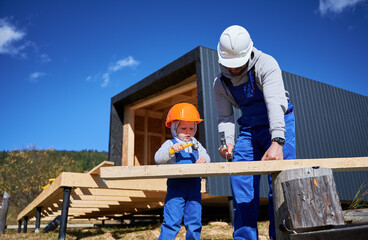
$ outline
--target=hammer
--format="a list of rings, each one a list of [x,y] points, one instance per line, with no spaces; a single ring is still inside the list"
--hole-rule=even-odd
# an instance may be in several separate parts
[[[198,141],[194,138],[192,136],[192,141],[186,144],[179,149],[182,150],[187,147],[192,146],[193,149],[196,150],[198,149]],[[175,153],[175,150],[171,148],[169,151],[169,154],[171,154]]]
[[[226,143],[225,133],[222,131],[223,132],[219,132],[219,136],[221,144],[221,147],[222,151],[227,151],[228,149],[228,147]],[[226,158],[226,162],[227,161],[231,162],[232,161],[231,157],[230,159],[227,159],[227,155],[225,153]]]

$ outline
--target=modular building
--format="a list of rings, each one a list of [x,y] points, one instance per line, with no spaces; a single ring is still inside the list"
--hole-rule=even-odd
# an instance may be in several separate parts
[[[176,60],[111,98],[110,132],[109,139],[109,160],[114,162],[116,166],[154,165],[154,153],[166,139],[172,138],[170,130],[164,124],[167,113],[174,104],[181,102],[188,102],[194,104],[198,109],[204,122],[198,125],[198,130],[196,136],[209,153],[212,162],[221,162],[226,160],[220,157],[217,150],[220,144],[218,136],[216,111],[212,89],[213,80],[220,72],[217,54],[215,50],[199,46]],[[355,157],[368,156],[368,97],[283,71],[282,73],[286,90],[290,92],[290,102],[294,105],[296,122],[296,143],[297,159]],[[368,177],[368,171],[342,172],[334,173],[336,185],[340,200],[352,200],[362,184],[367,183]],[[231,196],[229,177],[208,177],[206,184],[206,189],[209,194],[215,196]],[[265,177],[261,179],[261,197],[266,198],[268,190]],[[236,120],[240,115],[240,111],[235,109]]]

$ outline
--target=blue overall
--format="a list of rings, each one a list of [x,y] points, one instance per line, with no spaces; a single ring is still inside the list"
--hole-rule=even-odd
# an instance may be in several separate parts
[[[262,91],[257,86],[254,75],[252,73],[253,69],[248,72],[249,81],[238,86],[233,86],[230,80],[223,76],[222,79],[227,85],[233,97],[241,109],[242,115],[237,121],[240,127],[240,133],[235,146],[233,154],[233,162],[244,161],[255,161],[260,160],[271,144],[271,136],[269,132],[269,124],[267,110]],[[233,194],[234,218],[234,231],[233,235],[234,239],[258,239],[257,220],[259,208],[259,191],[260,175],[243,175],[241,176],[231,176],[230,180]],[[284,116],[286,129],[285,138],[286,141],[283,147],[283,151],[284,159],[296,159],[295,146],[295,127],[293,109],[292,105],[288,102],[288,109]],[[275,230],[272,190],[272,178],[268,174],[269,192],[269,218],[270,222],[269,233],[271,239],[276,239]]]
[[[184,224],[187,231],[186,235],[186,239],[192,239],[199,240],[200,238],[202,225],[201,222],[202,207],[201,202],[201,179],[197,177],[195,178],[169,178],[167,181],[167,192],[165,200],[164,213],[164,221],[161,226],[161,233],[158,239],[167,240],[174,240],[180,229],[182,220],[184,216]],[[198,151],[194,149],[192,153],[188,153],[183,150],[175,153],[176,160],[176,164],[190,164],[195,163],[198,158]],[[171,141],[175,144],[177,141],[173,138]]]

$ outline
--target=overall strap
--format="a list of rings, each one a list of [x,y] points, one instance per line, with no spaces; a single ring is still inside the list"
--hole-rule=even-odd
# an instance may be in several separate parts
[[[231,85],[232,85],[230,78],[229,78],[225,76],[221,73],[220,79],[223,86],[227,95],[228,95],[226,90],[225,85],[228,87]],[[247,73],[249,80],[250,81],[254,80],[255,83],[255,67],[253,66]]]

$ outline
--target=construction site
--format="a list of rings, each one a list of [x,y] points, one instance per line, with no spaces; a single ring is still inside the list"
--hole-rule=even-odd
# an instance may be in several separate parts
[[[126,223],[150,221],[162,222],[167,178],[190,177],[202,177],[201,188],[203,211],[203,221],[231,221],[231,190],[229,176],[240,175],[265,175],[272,174],[275,179],[280,173],[297,169],[314,169],[307,173],[318,179],[318,169],[330,169],[334,188],[338,195],[338,200],[342,203],[351,201],[360,185],[368,179],[368,129],[365,125],[368,121],[368,97],[356,94],[289,73],[282,72],[286,89],[293,93],[290,100],[295,107],[297,160],[238,163],[228,162],[219,156],[218,149],[220,144],[212,88],[213,80],[219,72],[216,51],[200,46],[111,98],[109,150],[109,160],[100,164],[86,173],[63,172],[28,205],[18,216],[18,232],[24,231],[32,220],[39,232],[41,219],[46,224],[60,216],[60,240],[64,235],[69,221],[85,219],[104,222],[113,219]],[[172,137],[169,128],[165,127],[165,118],[172,105],[182,102],[191,103],[197,108],[205,122],[198,125],[198,130],[195,137],[204,145],[211,159],[211,163],[197,165],[193,164],[179,165],[175,164],[157,165],[154,160],[154,155],[163,142]],[[265,177],[261,177],[261,205],[267,205],[268,186]],[[308,109],[313,108],[322,114],[316,117]],[[307,92],[322,92],[309,99]],[[367,225],[355,231],[367,231]],[[339,133],[333,132],[335,128],[342,129]],[[352,104],[363,111],[355,111]],[[285,200],[282,195],[280,205]],[[235,117],[241,114],[238,110]],[[350,141],[342,141],[343,137]]]

